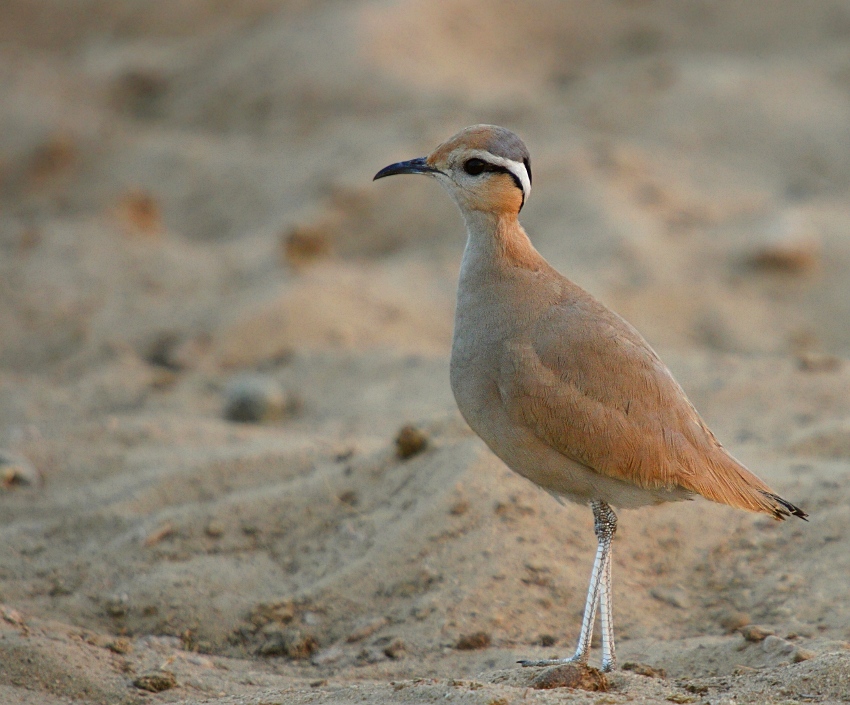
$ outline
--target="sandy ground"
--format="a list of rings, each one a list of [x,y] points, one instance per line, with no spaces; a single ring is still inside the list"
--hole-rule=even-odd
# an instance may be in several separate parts
[[[850,2],[388,0],[148,0],[8,0],[0,12],[0,703],[561,703],[777,703],[850,701]],[[587,508],[560,505],[501,465],[461,422],[448,387],[448,356],[463,225],[448,198],[426,179],[369,180],[387,163],[424,154],[457,129],[477,121],[504,124],[522,135],[531,149],[535,187],[522,221],[549,261],[632,321],[660,351],[719,438],[777,490],[810,513],[811,522],[775,522],[702,501],[622,513],[614,551],[615,611],[621,661],[635,665],[608,678],[606,692],[534,688],[540,670],[517,668],[516,659],[572,652],[595,544]],[[402,460],[395,440],[408,423],[427,441],[422,451]]]

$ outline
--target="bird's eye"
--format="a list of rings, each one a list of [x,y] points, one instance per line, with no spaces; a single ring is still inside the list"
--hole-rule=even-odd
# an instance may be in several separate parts
[[[484,172],[488,164],[479,158],[473,158],[466,161],[463,166],[464,171],[469,175],[476,176]]]

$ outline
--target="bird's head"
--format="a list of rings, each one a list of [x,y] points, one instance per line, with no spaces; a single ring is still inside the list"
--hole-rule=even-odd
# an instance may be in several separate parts
[[[529,153],[521,139],[507,129],[491,125],[475,125],[464,129],[440,145],[427,156],[389,165],[377,173],[373,179],[399,174],[425,174],[436,178],[446,189],[463,211],[484,211],[498,215],[518,213],[530,195],[532,178]]]

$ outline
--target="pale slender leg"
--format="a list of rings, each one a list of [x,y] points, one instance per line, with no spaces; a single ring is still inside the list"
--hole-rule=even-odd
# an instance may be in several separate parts
[[[603,573],[600,594],[600,617],[602,637],[602,670],[607,672],[616,669],[616,659],[613,624],[611,568],[612,568],[612,553],[609,548]]]
[[[595,521],[594,527],[598,542],[597,550],[591,576],[579,640],[575,654],[570,658],[534,661],[526,660],[518,662],[524,666],[544,666],[568,663],[587,663],[597,607],[601,602],[601,612],[603,636],[603,670],[613,670],[615,663],[613,632],[613,621],[611,611],[611,575],[610,566],[611,544],[616,528],[617,516],[606,502],[594,500],[591,504]]]

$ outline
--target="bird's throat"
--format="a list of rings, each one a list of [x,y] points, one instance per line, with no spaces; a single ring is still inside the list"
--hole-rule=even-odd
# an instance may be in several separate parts
[[[464,268],[497,270],[517,267],[525,269],[538,270],[546,263],[534,247],[515,214],[496,214],[477,211],[468,211],[464,213],[468,238],[463,263]]]

